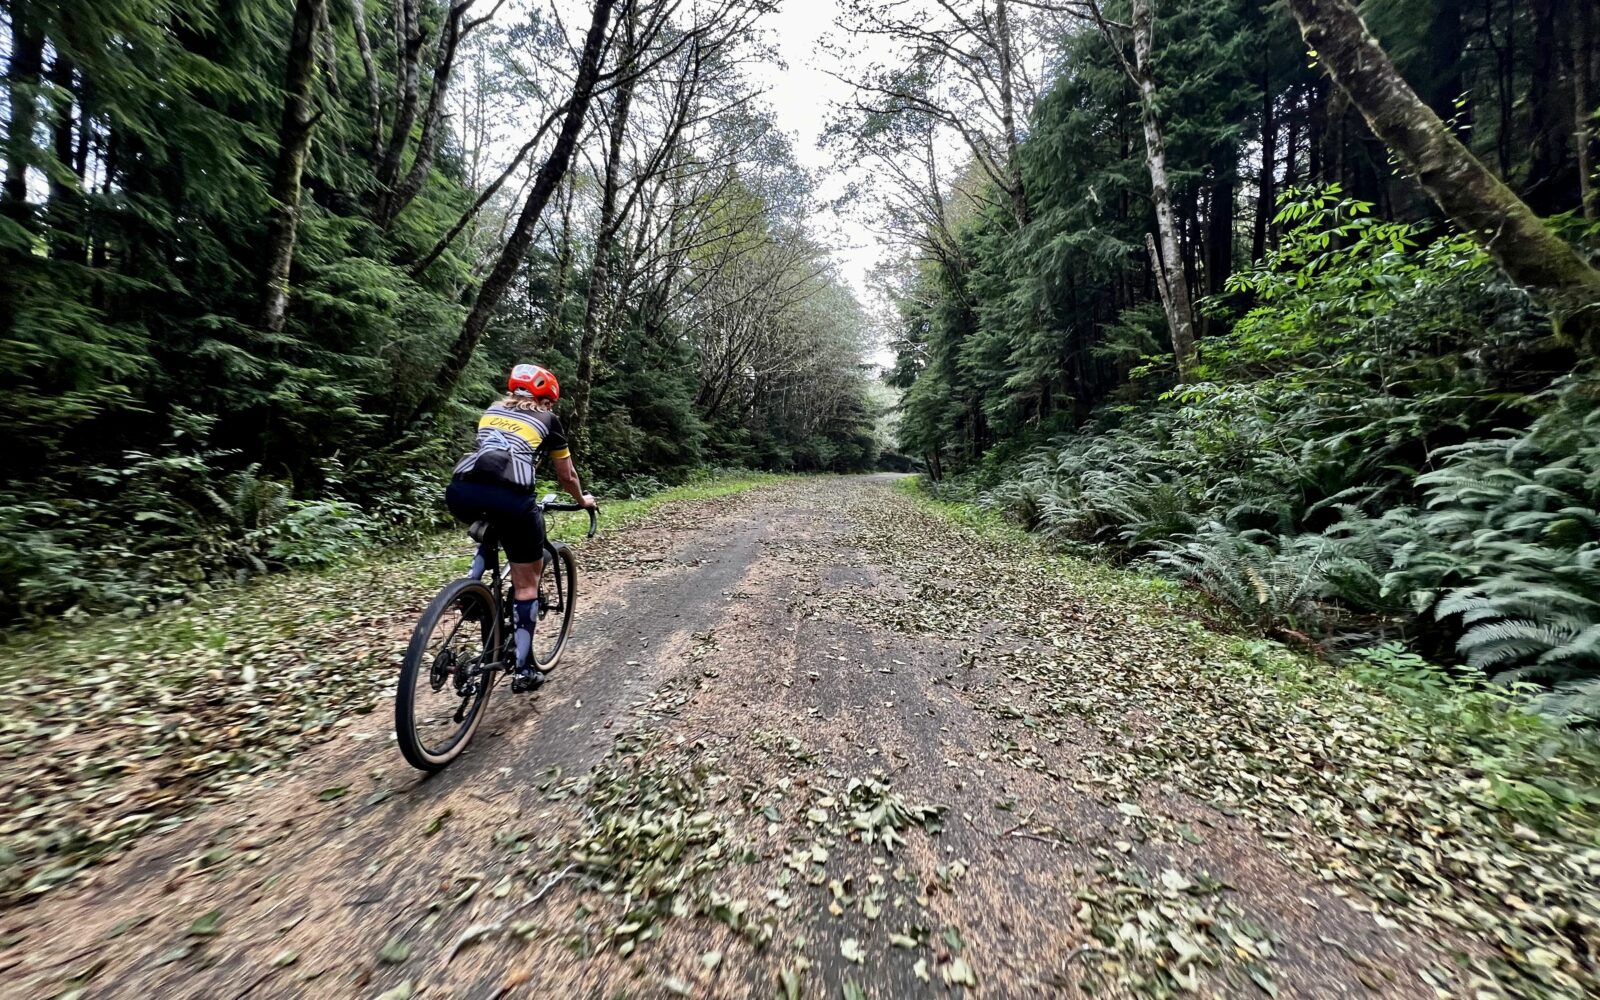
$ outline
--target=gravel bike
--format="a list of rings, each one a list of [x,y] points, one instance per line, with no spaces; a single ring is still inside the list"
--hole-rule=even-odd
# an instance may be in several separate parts
[[[446,585],[425,609],[412,635],[401,668],[396,699],[396,730],[401,751],[409,764],[429,772],[441,770],[463,751],[481,722],[497,679],[516,669],[511,584],[501,558],[498,534],[488,521],[479,520],[467,532],[480,545],[467,575]],[[532,656],[538,668],[548,674],[559,660],[570,632],[577,593],[577,563],[570,546],[547,538]],[[544,514],[585,510],[579,504],[556,504],[552,493],[537,503]],[[589,510],[589,538],[597,531],[596,511]]]

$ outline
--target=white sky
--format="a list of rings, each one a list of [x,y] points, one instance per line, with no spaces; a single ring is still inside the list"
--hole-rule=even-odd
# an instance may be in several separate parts
[[[868,271],[894,251],[859,219],[840,215],[829,207],[865,169],[862,165],[839,163],[833,153],[817,146],[835,104],[849,98],[852,70],[890,57],[888,46],[881,41],[843,38],[835,23],[838,0],[782,0],[778,11],[764,19],[766,34],[776,51],[778,61],[764,64],[750,75],[765,90],[764,99],[772,108],[779,126],[793,136],[796,160],[817,178],[818,211],[811,221],[812,233],[826,246],[869,317],[887,318],[888,301],[868,284]],[[850,65],[839,65],[837,53],[820,50],[818,43],[826,37],[850,52]],[[868,358],[877,367],[893,365],[894,355],[881,342]]]
[[[823,36],[840,37],[834,23],[838,7],[837,0],[783,0],[779,11],[765,20],[766,29],[784,66],[769,63],[751,75],[766,90],[765,99],[773,109],[780,127],[795,137],[795,154],[800,163],[819,178],[818,199],[826,204],[841,195],[861,167],[838,164],[832,154],[817,147],[834,103],[848,98],[850,86],[824,69],[849,77],[850,66],[838,66],[835,55],[817,50]],[[812,222],[817,235],[830,246],[842,272],[864,304],[870,299],[866,273],[890,250],[859,222],[841,218],[826,208]],[[861,61],[884,54],[852,44]]]

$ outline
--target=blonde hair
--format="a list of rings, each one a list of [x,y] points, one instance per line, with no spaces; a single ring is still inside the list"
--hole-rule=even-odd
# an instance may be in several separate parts
[[[548,412],[554,409],[554,403],[550,400],[515,394],[508,394],[496,405],[505,408],[527,412]]]

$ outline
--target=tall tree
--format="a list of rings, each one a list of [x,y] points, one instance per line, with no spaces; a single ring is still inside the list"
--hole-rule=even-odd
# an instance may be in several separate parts
[[[460,331],[429,387],[410,416],[414,419],[439,407],[448,397],[472,359],[493,314],[519,268],[531,244],[538,219],[567,170],[601,74],[602,57],[615,0],[593,0],[590,22],[560,130],[532,183],[527,197],[516,216],[516,221],[491,270],[483,282]]]
[[[1171,336],[1179,382],[1187,381],[1195,356],[1195,321],[1189,279],[1186,273],[1178,220],[1174,210],[1167,166],[1166,142],[1159,115],[1160,98],[1154,76],[1154,14],[1150,0],[1133,0],[1131,32],[1134,51],[1134,62],[1128,62],[1122,45],[1097,0],[1088,0],[1090,12],[1138,92],[1146,150],[1146,163],[1151,181],[1151,194],[1158,234],[1147,241],[1147,250]]]
[[[609,298],[610,265],[620,223],[618,208],[618,189],[621,182],[623,150],[637,77],[639,0],[625,0],[628,9],[624,15],[618,61],[622,79],[617,88],[610,108],[604,166],[600,180],[600,203],[597,229],[590,263],[580,341],[576,382],[573,394],[573,434],[581,450],[587,450],[588,417],[594,370],[594,353],[603,311]]]
[[[0,186],[0,201],[7,212],[15,217],[25,215],[28,200],[27,172],[34,159],[34,130],[37,126],[39,104],[37,92],[43,67],[45,39],[28,2],[11,4],[11,35],[7,77],[10,114],[6,136],[6,163],[3,182]]]
[[[311,94],[315,73],[315,50],[318,25],[325,17],[325,0],[297,0],[286,61],[283,111],[279,131],[277,160],[270,188],[271,200],[262,285],[263,289],[260,325],[272,333],[283,329],[289,296],[289,280],[300,213],[302,177],[315,119]]]
[[[896,65],[874,67],[866,76],[849,81],[856,91],[849,110],[867,116],[911,113],[930,117],[960,137],[976,163],[1001,196],[1019,229],[1029,221],[1030,209],[1019,154],[1023,129],[1037,88],[1028,74],[1028,63],[1041,61],[1054,31],[1049,20],[1027,32],[1007,1],[970,3],[940,0],[934,10],[852,0],[845,7],[839,23],[854,35],[875,36],[895,45],[903,61]],[[1030,3],[1039,18],[1056,13],[1048,4]]]
[[[1600,274],[1569,244],[1558,237],[1506,184],[1494,176],[1457,138],[1401,76],[1349,0],[1289,0],[1306,41],[1324,67],[1362,113],[1375,134],[1395,152],[1433,200],[1464,231],[1479,239],[1513,280],[1544,297],[1568,332],[1590,353],[1600,352]]]

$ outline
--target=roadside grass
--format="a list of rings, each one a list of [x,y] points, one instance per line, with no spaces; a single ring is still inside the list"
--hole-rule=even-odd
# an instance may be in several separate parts
[[[1205,608],[1195,592],[1168,579],[1053,550],[1048,541],[1008,521],[1001,514],[966,503],[939,499],[926,492],[921,475],[897,480],[892,489],[921,508],[973,531],[991,545],[1003,545],[1009,551],[1049,560],[1076,588],[1101,598],[1128,604],[1132,608],[1168,613],[1201,614]]]
[[[90,865],[146,832],[176,825],[195,810],[224,796],[230,779],[271,770],[314,744],[330,739],[392,694],[404,633],[436,590],[469,565],[473,543],[457,528],[417,545],[366,552],[340,566],[276,574],[204,593],[187,602],[140,617],[85,617],[0,639],[0,786],[6,789],[8,807],[0,821],[0,907],[69,882]],[[601,506],[601,531],[621,531],[672,505],[738,494],[784,481],[783,475],[753,474],[708,480]],[[581,545],[588,517],[574,514],[555,519],[552,536]]]

